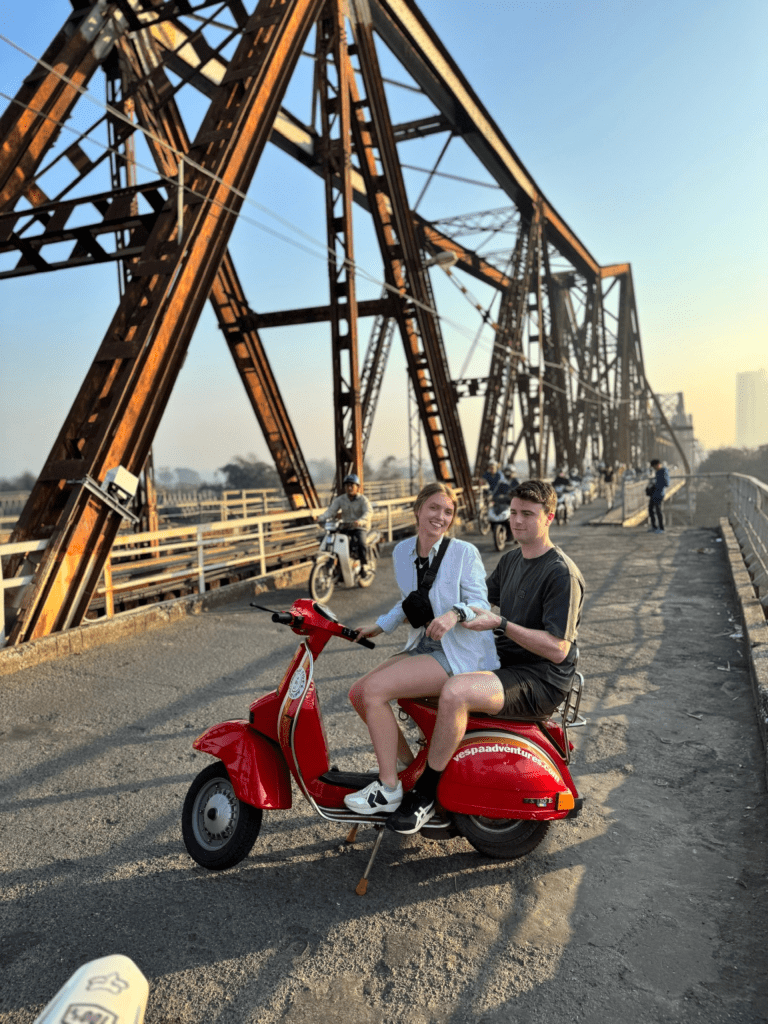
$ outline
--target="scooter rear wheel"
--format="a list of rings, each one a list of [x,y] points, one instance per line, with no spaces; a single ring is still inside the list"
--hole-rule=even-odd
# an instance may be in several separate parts
[[[527,854],[537,847],[547,833],[550,822],[514,819],[495,819],[473,815],[453,814],[455,823],[459,832],[476,850],[492,858],[508,860],[517,858]]]
[[[312,599],[321,604],[326,603],[332,595],[335,585],[335,578],[334,563],[332,559],[328,558],[322,561],[316,562],[311,571],[309,579],[309,588]]]
[[[182,811],[182,834],[187,851],[197,863],[209,870],[224,870],[237,864],[249,854],[259,833],[262,820],[262,810],[240,801],[237,797],[224,764],[217,762],[205,768],[194,780],[187,794]]]

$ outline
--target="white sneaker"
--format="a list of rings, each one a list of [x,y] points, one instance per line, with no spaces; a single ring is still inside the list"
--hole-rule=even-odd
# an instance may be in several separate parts
[[[344,803],[348,809],[363,815],[394,812],[399,806],[403,799],[404,794],[402,783],[398,782],[397,787],[393,790],[386,789],[378,778],[359,791],[344,796]]]

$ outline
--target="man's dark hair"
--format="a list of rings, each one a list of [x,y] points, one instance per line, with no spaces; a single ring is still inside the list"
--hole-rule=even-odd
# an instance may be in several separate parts
[[[541,480],[528,480],[520,484],[513,492],[513,496],[526,501],[538,503],[544,507],[544,511],[548,514],[554,513],[557,505],[557,495],[554,489],[548,482]]]
[[[650,465],[653,467],[657,467],[661,465],[661,461],[657,458],[650,460]]]

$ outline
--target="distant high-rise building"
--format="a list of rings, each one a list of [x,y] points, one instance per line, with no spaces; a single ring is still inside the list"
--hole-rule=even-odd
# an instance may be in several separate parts
[[[768,371],[761,369],[755,371],[736,373],[736,434],[738,447],[753,448],[768,444]]]

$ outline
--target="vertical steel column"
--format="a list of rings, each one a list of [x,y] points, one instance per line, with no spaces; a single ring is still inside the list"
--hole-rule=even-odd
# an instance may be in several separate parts
[[[341,4],[336,0],[328,0],[319,20],[316,59],[316,77],[322,133],[322,159],[325,181],[327,233],[330,254],[329,264],[336,463],[336,493],[341,493],[343,479],[348,472],[356,472],[363,482],[362,416],[358,360],[358,323],[355,281],[352,212],[350,77],[351,71],[347,50],[345,23]]]
[[[295,510],[319,506],[319,499],[292,423],[257,330],[252,323],[252,313],[229,251],[226,252],[209,297],[219,325],[262,431],[291,507]],[[158,138],[167,142],[168,148],[148,137],[147,141],[161,175],[172,178],[176,173],[178,159],[173,150],[186,154],[189,150],[189,141],[173,97],[173,91],[157,56],[156,43],[145,30],[119,42],[121,56],[134,80],[133,89],[140,122]]]
[[[353,95],[355,143],[372,206],[387,279],[402,295],[412,296],[416,301],[408,315],[401,308],[399,320],[411,374],[436,478],[462,489],[468,518],[475,518],[475,502],[468,460],[445,353],[434,314],[430,307],[430,292],[408,201],[374,42],[370,12],[367,0],[349,0],[351,20],[371,117],[370,123],[365,121],[361,102]]]

